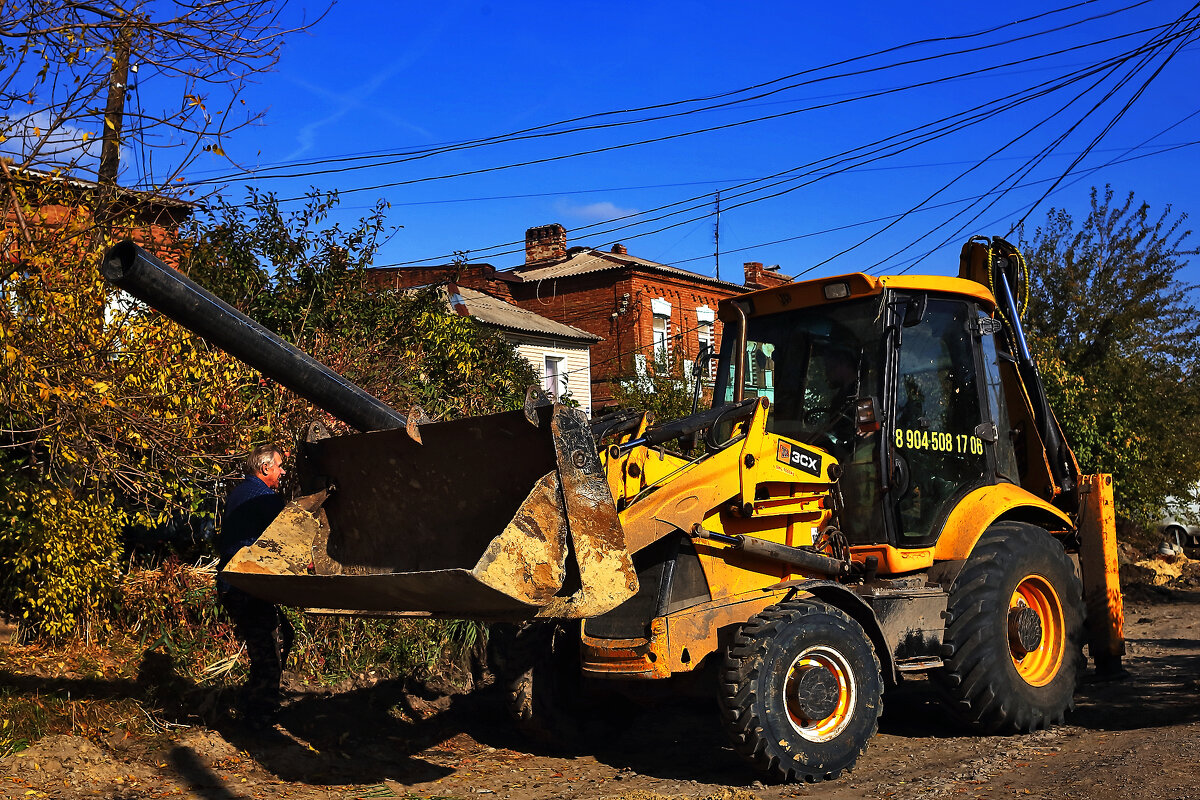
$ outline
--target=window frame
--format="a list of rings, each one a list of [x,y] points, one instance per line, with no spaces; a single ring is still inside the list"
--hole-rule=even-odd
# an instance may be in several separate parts
[[[557,400],[569,392],[566,365],[566,357],[561,355],[543,354],[543,389],[549,397]],[[553,364],[553,373],[550,371]]]

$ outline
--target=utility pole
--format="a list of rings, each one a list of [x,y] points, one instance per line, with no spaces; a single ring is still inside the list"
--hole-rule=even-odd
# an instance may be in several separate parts
[[[119,166],[121,134],[128,77],[131,42],[130,29],[122,25],[113,43],[112,67],[110,71],[99,167],[97,171],[98,183],[115,185]]]
[[[715,196],[715,216],[714,237],[715,279],[720,280],[719,262],[720,222],[720,190],[717,190]]]

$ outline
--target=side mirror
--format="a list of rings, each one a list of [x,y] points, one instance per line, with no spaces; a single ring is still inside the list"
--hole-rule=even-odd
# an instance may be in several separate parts
[[[911,297],[905,305],[905,310],[902,322],[902,327],[912,327],[920,323],[924,317],[927,309],[928,301],[928,295],[923,294]]]
[[[858,398],[855,411],[856,433],[860,438],[880,431],[882,426],[879,400],[873,396]]]
[[[697,413],[702,390],[701,379],[708,374],[708,364],[716,355],[711,343],[705,343],[692,366],[693,391],[692,406],[692,415]]]
[[[918,325],[924,317],[928,306],[928,296],[923,294],[904,296],[889,302],[889,308],[893,315],[899,315],[899,326],[895,326],[895,322],[889,322],[889,332],[895,335],[895,347],[901,347],[903,342],[903,329]],[[903,304],[903,313],[899,314],[899,308]],[[894,321],[896,316],[891,316]]]
[[[707,365],[716,355],[715,351],[711,344],[706,342],[702,346],[692,367],[692,377],[698,380],[707,374]]]

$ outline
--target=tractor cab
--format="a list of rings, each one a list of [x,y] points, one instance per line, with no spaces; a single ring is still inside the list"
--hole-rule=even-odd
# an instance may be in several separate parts
[[[783,287],[726,302],[721,314],[728,324],[714,395],[716,405],[758,396],[770,399],[767,431],[825,450],[840,462],[841,526],[851,545],[884,544],[899,548],[927,547],[936,540],[951,511],[974,489],[1005,482],[1022,486],[1027,480],[1045,489],[1047,476],[1022,473],[1017,449],[1025,443],[1006,434],[1014,429],[1001,373],[1013,363],[994,315],[996,303],[982,284],[956,278],[882,279],[857,274]],[[729,334],[744,325],[744,336]]]

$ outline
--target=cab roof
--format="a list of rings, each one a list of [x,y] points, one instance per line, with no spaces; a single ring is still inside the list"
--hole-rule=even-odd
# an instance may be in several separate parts
[[[810,307],[880,294],[886,289],[902,291],[957,295],[979,301],[988,312],[995,310],[996,300],[988,288],[975,281],[954,277],[922,275],[871,276],[864,273],[852,273],[792,283],[755,291],[722,301],[722,310],[729,304],[750,302],[753,315],[769,314],[799,307]],[[827,287],[840,295],[832,298],[827,296]],[[838,292],[840,283],[845,286]]]

